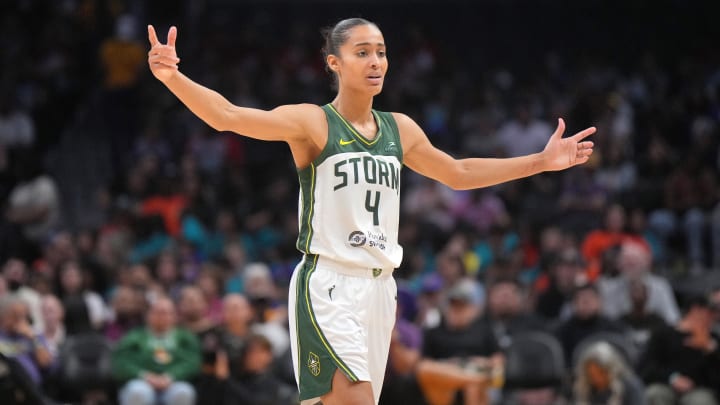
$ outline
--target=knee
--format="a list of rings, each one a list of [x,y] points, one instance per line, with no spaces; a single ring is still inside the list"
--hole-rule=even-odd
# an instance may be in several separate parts
[[[686,394],[681,398],[680,403],[682,405],[717,405],[717,401],[714,394],[710,390],[703,388],[699,388],[691,391]]]
[[[155,391],[148,383],[142,380],[130,380],[121,391],[120,396],[120,405],[151,405],[155,403]]]
[[[196,394],[193,386],[186,382],[179,381],[171,384],[168,388],[165,395],[166,397],[166,403],[176,405],[191,405],[195,403]]]
[[[648,403],[655,404],[674,404],[674,392],[669,386],[661,384],[651,384],[645,391],[645,396]]]
[[[666,236],[674,231],[677,225],[676,220],[672,213],[666,210],[658,210],[651,213],[648,217],[648,223],[649,227],[653,229],[661,235]]]
[[[705,214],[699,209],[695,208],[690,210],[685,214],[684,221],[686,227],[696,228],[704,226],[705,221]]]

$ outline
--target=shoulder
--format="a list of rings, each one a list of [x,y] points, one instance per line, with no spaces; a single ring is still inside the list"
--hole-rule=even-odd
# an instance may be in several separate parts
[[[416,127],[420,128],[417,123],[411,118],[403,113],[393,112],[388,113],[393,117],[399,128],[401,131],[403,128]]]
[[[314,118],[325,114],[323,109],[319,106],[314,104],[306,103],[302,103],[300,104],[288,104],[279,106],[273,109],[273,111],[282,114],[301,120],[304,120],[310,118]]]
[[[300,103],[298,104],[286,104],[278,106],[274,109],[277,111],[293,112],[310,113],[323,113],[323,109],[318,105],[310,103]]]
[[[319,133],[323,134],[326,133],[327,121],[324,109],[316,104],[305,103],[301,104],[289,104],[276,107],[273,111],[275,113],[280,114],[286,119],[298,123],[306,134],[315,134]]]
[[[422,129],[415,120],[405,114],[396,112],[391,112],[392,115],[395,121],[403,147],[404,152],[406,153],[412,150],[416,145],[421,144],[424,139],[427,139]]]

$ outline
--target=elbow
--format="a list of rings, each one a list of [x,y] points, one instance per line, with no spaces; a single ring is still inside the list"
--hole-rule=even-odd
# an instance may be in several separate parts
[[[462,184],[461,179],[455,178],[453,178],[448,181],[444,182],[445,185],[454,191],[460,191],[468,189]]]
[[[224,132],[230,130],[229,121],[226,117],[226,114],[218,114],[218,116],[209,119],[205,121],[210,127],[219,132]]]
[[[204,121],[211,127],[215,130],[219,132],[231,131],[232,127],[231,122],[234,115],[233,107],[232,105],[228,105],[217,109],[217,112]]]

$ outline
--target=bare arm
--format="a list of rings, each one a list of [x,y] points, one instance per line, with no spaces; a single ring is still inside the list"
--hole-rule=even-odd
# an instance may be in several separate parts
[[[513,158],[476,158],[456,159],[432,145],[422,129],[411,119],[404,114],[394,114],[401,135],[404,151],[404,163],[413,170],[425,176],[436,180],[454,189],[470,189],[490,186],[540,173],[544,171],[557,171],[587,162],[593,150],[593,142],[581,140],[597,131],[593,126],[567,138],[561,138],[565,128],[564,121],[560,118],[557,130],[550,137],[545,149],[539,153]]]
[[[178,30],[172,26],[169,31],[167,44],[160,44],[152,24],[148,28],[148,35],[151,46],[148,56],[148,62],[153,75],[164,84],[183,103],[196,115],[213,128],[220,131],[230,131],[256,139],[267,140],[298,141],[305,137],[306,133],[303,123],[309,114],[309,109],[318,107],[310,105],[290,105],[282,106],[270,111],[235,106],[220,94],[193,81],[178,70],[179,59],[176,53],[175,44]]]

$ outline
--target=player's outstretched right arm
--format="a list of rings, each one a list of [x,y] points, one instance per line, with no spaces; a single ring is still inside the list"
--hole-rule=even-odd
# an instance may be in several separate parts
[[[231,131],[243,135],[262,140],[276,140],[291,141],[301,139],[307,133],[303,127],[303,117],[307,112],[309,105],[290,105],[282,106],[270,111],[235,106],[220,94],[193,81],[179,71],[178,64],[180,60],[177,56],[175,45],[177,34],[177,27],[171,27],[168,32],[167,44],[162,44],[158,39],[153,26],[148,25],[148,35],[151,47],[148,56],[148,62],[153,75],[159,80],[189,108],[192,112],[209,125],[219,131]]]

